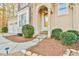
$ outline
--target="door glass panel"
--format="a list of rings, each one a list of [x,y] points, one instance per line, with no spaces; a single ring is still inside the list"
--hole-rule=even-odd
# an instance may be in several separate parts
[[[48,16],[46,14],[44,17],[44,26],[47,27],[48,27]]]

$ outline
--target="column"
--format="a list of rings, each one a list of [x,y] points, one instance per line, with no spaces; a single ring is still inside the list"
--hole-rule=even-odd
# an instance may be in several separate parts
[[[50,26],[51,20],[50,22],[51,18],[51,7],[49,7],[48,10],[48,38],[52,37],[51,36],[51,24]]]
[[[38,33],[38,12],[36,10],[34,15],[33,13],[34,19],[34,24],[33,22],[35,29],[35,35],[39,34]]]

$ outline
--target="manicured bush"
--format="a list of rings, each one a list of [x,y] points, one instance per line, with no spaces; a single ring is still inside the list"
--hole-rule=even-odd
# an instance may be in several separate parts
[[[2,32],[2,28],[0,28],[0,32]]]
[[[51,34],[51,38],[52,37],[56,39],[61,39],[59,37],[62,32],[63,32],[62,29],[56,28],[57,29],[53,29]]]
[[[3,27],[2,29],[2,33],[3,32],[7,33],[8,32],[8,28],[7,27]]]
[[[77,38],[76,34],[75,34],[71,32],[63,32],[62,34],[61,32],[60,39],[62,39],[63,43],[65,44],[63,45],[70,45],[76,42]]]
[[[76,34],[77,36],[77,40],[79,40],[79,32],[75,30],[69,30],[66,32],[71,32]]]
[[[23,26],[22,29],[23,36],[26,38],[31,38],[33,36],[34,32],[34,27],[32,25],[28,24],[27,24]]]

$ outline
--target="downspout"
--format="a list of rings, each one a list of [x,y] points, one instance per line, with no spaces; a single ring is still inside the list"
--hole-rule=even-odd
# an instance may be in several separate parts
[[[32,20],[31,16],[32,18],[31,11],[31,5],[30,2],[28,6],[29,10],[29,24],[33,25],[32,24]]]
[[[73,19],[74,15],[73,8],[74,10],[73,6],[75,5],[71,4],[70,3],[70,7],[72,12],[72,24],[71,25],[73,30],[74,28],[74,17]]]
[[[73,6],[72,8],[72,29],[74,29],[74,21],[73,16],[74,18],[73,13]]]

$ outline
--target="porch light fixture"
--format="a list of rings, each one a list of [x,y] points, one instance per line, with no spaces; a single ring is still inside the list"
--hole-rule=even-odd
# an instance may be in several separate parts
[[[76,4],[70,3],[69,6],[69,8],[73,9],[75,5]]]
[[[52,9],[51,12],[50,10],[51,14],[53,14]]]

